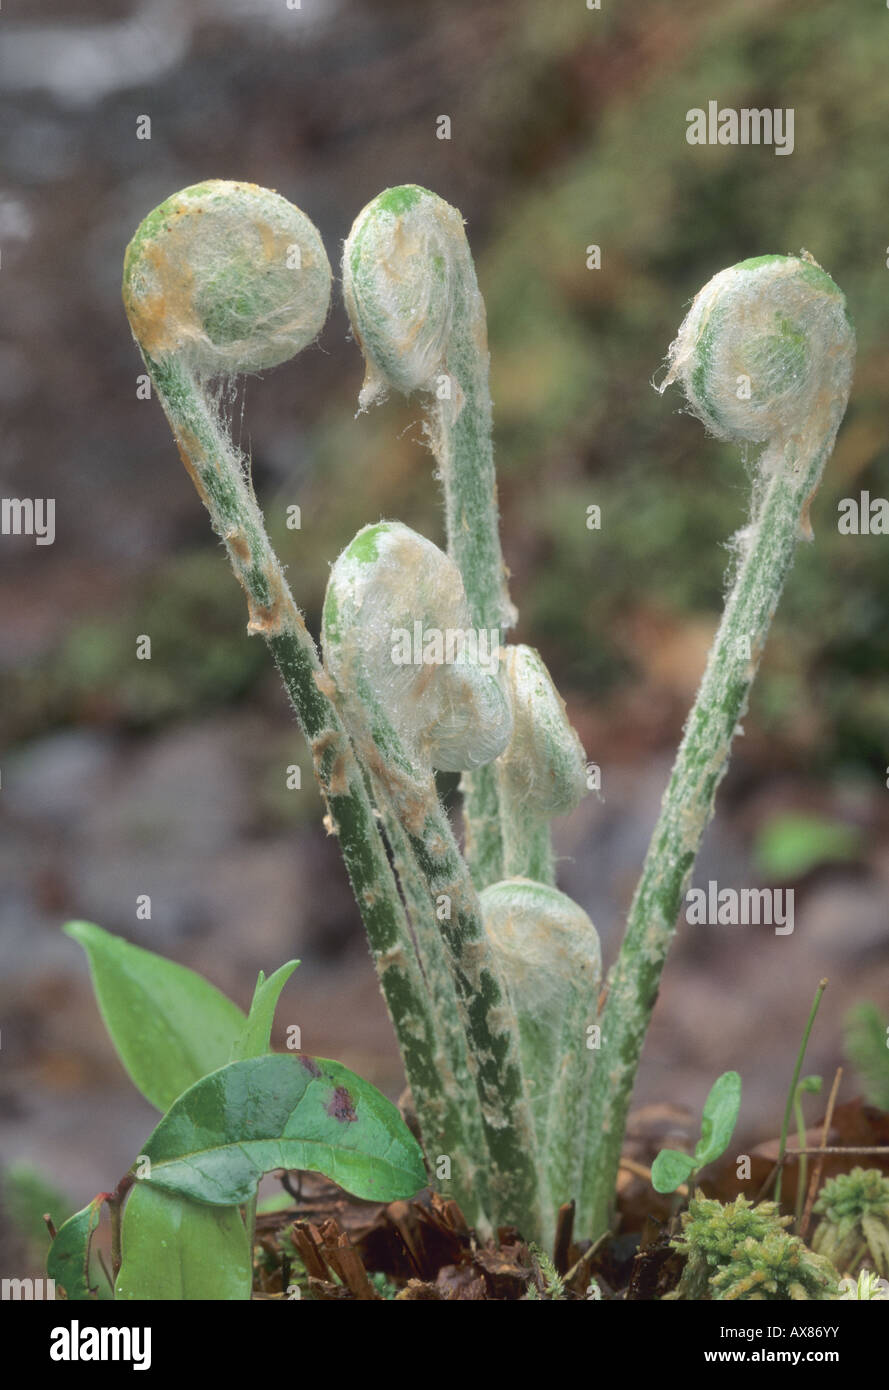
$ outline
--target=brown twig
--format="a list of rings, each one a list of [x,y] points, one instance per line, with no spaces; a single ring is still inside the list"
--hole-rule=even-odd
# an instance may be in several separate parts
[[[565,1286],[576,1290],[578,1280],[581,1274],[586,1275],[594,1257],[603,1243],[610,1237],[611,1231],[607,1230],[583,1253],[575,1264],[564,1277]],[[586,1276],[583,1282],[586,1283]]]
[[[103,1253],[101,1249],[97,1249],[96,1253],[98,1261],[113,1296],[114,1292],[115,1282],[110,1272],[107,1267]]]
[[[803,1240],[807,1231],[815,1198],[821,1179],[823,1168],[823,1153],[827,1152],[827,1140],[830,1130],[838,1091],[842,1075],[842,1068],[838,1068],[830,1092],[822,1132],[822,1154],[814,1167],[798,1232]]]
[[[762,1200],[774,1181],[780,1163],[776,1161],[771,1167],[765,1180],[757,1192],[754,1198],[754,1204],[758,1204]],[[787,1154],[780,1162],[785,1161]]]
[[[568,1267],[570,1250],[573,1233],[575,1209],[575,1203],[573,1199],[560,1207],[558,1212],[553,1251],[553,1263],[558,1273],[562,1275]]]

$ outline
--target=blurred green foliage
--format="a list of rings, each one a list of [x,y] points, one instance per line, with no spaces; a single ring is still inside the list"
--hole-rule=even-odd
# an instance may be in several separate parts
[[[113,721],[131,729],[143,729],[233,701],[269,668],[262,642],[246,640],[242,599],[216,549],[189,553],[174,560],[123,608],[80,621],[69,629],[63,641],[39,662],[20,667],[7,682],[6,719],[21,736],[33,733],[48,725]],[[137,659],[137,638],[151,637],[151,659]]]
[[[889,496],[889,330],[886,309],[888,234],[883,177],[889,94],[883,58],[889,19],[884,9],[783,0],[759,4],[658,0],[601,12],[527,5],[512,50],[489,81],[498,101],[479,102],[516,167],[515,192],[489,215],[486,245],[469,226],[488,309],[497,454],[505,549],[525,638],[539,646],[565,686],[596,701],[645,678],[628,632],[635,614],[653,610],[683,619],[718,615],[728,555],[724,545],[746,518],[747,474],[738,450],[708,438],[672,392],[661,400],[650,387],[692,295],[718,270],[752,254],[809,250],[845,290],[860,342],[854,397],[812,516],[817,543],[801,547],[754,696],[751,718],[771,740],[790,742],[816,772],[855,763],[882,777],[889,737],[889,537],[838,535],[838,500],[868,488],[873,496]],[[426,530],[429,465],[411,423],[418,411],[396,401],[355,423],[338,408],[321,425],[317,441],[328,496],[350,494],[333,531],[312,540],[332,555],[355,524],[394,514]],[[795,108],[795,149],[785,158],[768,147],[699,147],[686,144],[686,110],[714,99],[726,106]],[[588,504],[602,506],[602,530],[586,529]],[[586,269],[587,246],[601,246],[602,269]]]
[[[864,1002],[855,1006],[848,1014],[845,1021],[846,1035],[846,1051],[856,1070],[867,1102],[884,1110],[889,1110],[889,1022],[874,1004]]]
[[[36,1165],[22,1161],[10,1165],[2,1177],[2,1205],[5,1216],[15,1231],[26,1243],[30,1257],[37,1263],[42,1265],[50,1239],[44,1216],[49,1214],[57,1230],[72,1215],[75,1209],[69,1198],[60,1192],[51,1181],[44,1176]]]
[[[754,860],[757,870],[766,881],[794,879],[803,876],[821,864],[854,861],[863,850],[863,837],[856,827],[815,815],[807,814],[782,813],[771,817],[758,828],[754,842]]]
[[[850,409],[812,514],[816,543],[800,548],[753,696],[748,725],[818,774],[852,766],[883,782],[889,742],[889,536],[839,536],[836,504],[863,489],[889,498],[889,316],[886,311],[889,240],[884,171],[889,104],[885,59],[889,13],[884,6],[796,0],[639,0],[632,6],[545,5],[526,0],[514,7],[506,39],[492,46],[484,80],[454,130],[466,140],[464,185],[439,186],[434,168],[404,168],[403,177],[429,183],[465,211],[488,309],[496,447],[505,552],[521,617],[518,637],[539,647],[571,702],[601,702],[624,717],[627,693],[653,680],[646,645],[660,628],[714,622],[720,610],[729,537],[745,521],[748,483],[744,459],[684,415],[676,391],[659,398],[651,387],[691,297],[714,272],[741,259],[764,252],[811,252],[845,291],[858,334],[859,358]],[[111,714],[140,727],[236,700],[267,669],[260,643],[245,641],[242,606],[214,545],[197,553],[174,560],[132,610],[77,627],[53,656],[11,683],[13,730]],[[262,498],[295,595],[315,630],[330,563],[362,524],[396,516],[441,543],[441,516],[416,404],[397,399],[354,419],[363,363],[354,346],[351,371],[319,406],[304,449],[312,467],[298,487],[304,530],[290,533],[282,521],[288,496]],[[769,147],[688,146],[686,112],[713,99],[722,106],[794,108],[795,148],[786,158]],[[138,632],[154,633],[159,661],[135,664],[132,648]],[[500,194],[485,202],[485,169],[496,170]],[[587,506],[602,507],[602,530],[586,529]],[[586,268],[590,244],[601,246],[602,269]]]

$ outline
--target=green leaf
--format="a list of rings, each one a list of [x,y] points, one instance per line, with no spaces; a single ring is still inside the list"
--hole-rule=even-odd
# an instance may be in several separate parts
[[[800,877],[823,863],[855,861],[862,852],[861,832],[854,826],[815,815],[800,813],[783,813],[771,817],[761,829],[754,847],[754,858],[758,870],[765,878],[783,880]]]
[[[97,1289],[90,1285],[90,1251],[92,1236],[99,1222],[104,1196],[97,1196],[92,1202],[69,1218],[58,1230],[49,1250],[47,1258],[47,1275],[55,1280],[57,1293],[63,1291],[68,1300],[75,1301],[91,1300],[97,1297]]]
[[[223,1208],[208,1206],[174,1196],[142,1181],[131,1190],[124,1211],[122,1230],[122,1263],[115,1286],[116,1300],[198,1300],[229,1301],[250,1299],[252,1281],[251,1255],[247,1231],[237,1207]]]
[[[230,1060],[243,1060],[269,1052],[272,1025],[279,997],[284,986],[299,964],[298,960],[292,960],[283,965],[267,979],[261,970],[246,1023],[240,1036],[233,1046]]]
[[[421,1150],[394,1105],[375,1088],[336,1062],[295,1055],[268,1054],[263,1057],[234,1062],[198,1082],[175,1102],[143,1148],[150,1161],[150,1172],[143,1180],[211,1205],[230,1206],[252,1199],[261,1175],[277,1168],[319,1171],[357,1197],[385,1202],[413,1196],[428,1183]]]
[[[720,1157],[730,1142],[737,1121],[741,1100],[741,1077],[736,1071],[730,1071],[721,1075],[713,1085],[705,1103],[702,1114],[701,1135],[694,1152],[696,1167],[702,1167]]]
[[[234,1003],[194,971],[122,940],[87,922],[70,922],[63,930],[83,947],[88,957],[99,1007],[109,1035],[130,1078],[146,1098],[162,1111],[199,1078],[229,1062],[232,1048],[244,1031],[245,1015]]]
[[[662,1149],[657,1155],[652,1166],[652,1184],[655,1190],[663,1195],[671,1193],[688,1180],[698,1165],[692,1156],[670,1149]]]

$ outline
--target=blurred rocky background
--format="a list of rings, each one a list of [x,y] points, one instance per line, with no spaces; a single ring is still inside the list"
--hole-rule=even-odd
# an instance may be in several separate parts
[[[463,210],[488,308],[503,537],[524,639],[547,659],[604,784],[558,832],[562,886],[591,912],[611,961],[675,748],[720,610],[727,540],[746,516],[746,462],[650,388],[691,295],[717,270],[751,254],[808,250],[845,289],[858,330],[859,360],[851,408],[812,514],[816,543],[800,550],[695,880],[727,886],[776,885],[796,890],[795,929],[680,927],[647,1046],[636,1099],[698,1107],[718,1072],[733,1066],[744,1076],[743,1143],[776,1133],[801,1029],[819,977],[831,977],[806,1066],[830,1079],[843,1056],[842,1017],[855,1000],[889,1000],[889,536],[838,534],[837,503],[845,496],[889,497],[886,145],[889,12],[840,0],[604,0],[599,12],[571,0],[220,0],[6,0],[0,22],[0,381],[2,495],[56,498],[56,542],[0,536],[0,654],[3,750],[0,765],[0,1163],[30,1162],[80,1204],[124,1172],[156,1118],[127,1082],[98,1021],[82,954],[58,929],[80,916],[197,968],[246,1005],[257,974],[296,954],[303,962],[283,996],[278,1027],[298,1022],[306,1050],[339,1058],[397,1096],[401,1067],[335,843],[325,838],[305,752],[264,648],[246,637],[243,600],[185,474],[156,401],[136,398],[141,365],[119,302],[122,250],[143,215],[172,191],[212,176],[276,187],[317,221],[333,263],[356,212],[385,185],[420,181]],[[329,564],[362,523],[395,516],[440,541],[438,494],[416,404],[397,400],[355,419],[362,364],[337,293],[322,339],[296,361],[246,385],[234,421],[298,602],[315,632]],[[687,145],[685,111],[714,99],[722,105],[795,108],[795,151]],[[302,764],[303,791],[286,791],[285,768]],[[138,635],[151,635],[152,660],[136,660]],[[138,895],[151,895],[151,921],[136,920]],[[301,506],[302,530],[287,530],[286,508]],[[586,529],[589,505],[602,507],[602,530]],[[586,269],[588,245],[601,246],[602,269]],[[440,114],[451,117],[451,140],[435,138]]]

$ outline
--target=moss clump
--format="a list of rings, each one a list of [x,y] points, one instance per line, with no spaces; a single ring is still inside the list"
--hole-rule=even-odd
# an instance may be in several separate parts
[[[774,1201],[753,1205],[742,1195],[726,1205],[697,1193],[682,1217],[682,1233],[672,1241],[673,1247],[688,1258],[678,1286],[667,1298],[691,1300],[761,1300],[832,1299],[836,1294],[839,1280],[830,1262],[821,1255],[815,1255],[798,1239],[784,1230],[792,1218],[780,1216]]]
[[[774,1230],[760,1242],[749,1237],[733,1251],[730,1262],[716,1273],[710,1281],[711,1295],[713,1300],[828,1301],[838,1297],[839,1280],[837,1273],[828,1259],[821,1255],[813,1254],[800,1239],[781,1230]]]
[[[889,1276],[889,1177],[879,1170],[858,1168],[829,1180],[824,1186],[813,1210],[822,1218],[813,1238],[813,1248],[831,1260],[839,1268],[845,1271],[855,1271],[868,1255],[879,1275]]]

